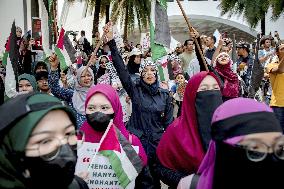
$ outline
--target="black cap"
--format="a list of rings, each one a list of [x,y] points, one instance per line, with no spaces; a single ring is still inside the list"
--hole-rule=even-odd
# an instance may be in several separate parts
[[[250,44],[249,44],[245,42],[239,42],[236,46],[236,48],[241,48],[250,49]]]
[[[41,72],[37,72],[35,75],[36,81],[40,80],[44,78],[44,79],[48,79],[48,72],[46,71],[39,71]]]

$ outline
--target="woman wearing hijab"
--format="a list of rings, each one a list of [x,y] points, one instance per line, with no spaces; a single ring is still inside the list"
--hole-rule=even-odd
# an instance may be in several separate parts
[[[102,55],[99,57],[98,64],[99,62],[99,67],[94,79],[94,84],[99,84],[97,83],[104,84],[102,83],[106,84],[110,84],[111,83],[110,79],[111,80],[110,76],[107,71],[107,62],[108,64],[110,60],[109,60],[108,56],[104,55]]]
[[[75,131],[76,120],[71,110],[56,98],[46,94],[38,93],[28,93],[16,97],[8,101],[0,107],[0,174],[0,189],[10,189],[14,188],[21,189],[48,189],[52,188],[69,189],[89,189],[84,181],[78,177],[74,176],[75,168],[77,157],[75,148],[77,145],[77,136],[83,137],[82,132]],[[12,114],[10,110],[14,110]]]
[[[181,60],[177,55],[173,54],[170,55],[169,54],[167,59],[169,64],[170,63],[171,63],[174,77],[180,73],[182,73],[182,69],[180,65],[181,64]]]
[[[187,84],[184,95],[181,113],[181,116],[176,119],[167,129],[163,135],[157,149],[157,155],[160,163],[157,170],[159,173],[160,179],[166,184],[175,189],[181,178],[196,172],[208,148],[209,142],[211,138],[210,133],[211,118],[215,110],[222,102],[222,95],[220,91],[220,86],[217,78],[212,72],[200,72],[192,77]]]
[[[75,109],[77,122],[77,126],[80,127],[86,119],[85,116],[85,108],[84,106],[87,92],[94,82],[94,78],[93,71],[85,66],[82,66],[77,70],[76,81],[74,89],[69,89],[63,88],[59,86],[59,79],[58,66],[59,62],[57,57],[54,53],[49,59],[51,67],[51,71],[49,75],[49,81],[48,81],[51,89],[51,93],[55,96],[67,102]]]
[[[157,65],[153,62],[151,60],[145,59],[141,63],[139,70],[140,76],[139,82],[132,82],[130,74],[127,69],[126,69],[121,56],[117,49],[115,41],[110,30],[112,24],[108,24],[105,28],[106,36],[108,40],[107,44],[110,48],[114,67],[115,67],[122,84],[127,93],[131,99],[132,103],[132,113],[126,128],[138,137],[141,141],[147,155],[152,176],[155,180],[155,188],[160,188],[160,182],[154,172],[156,159],[156,148],[161,137],[164,131],[173,120],[173,112],[172,99],[169,94],[169,91],[159,87]]]
[[[228,53],[222,52],[224,53],[220,53],[216,58],[215,64],[216,66],[214,68],[216,72],[217,72],[219,77],[222,81],[224,86],[223,86],[222,90],[223,100],[225,101],[233,98],[237,98],[239,95],[239,82],[237,74],[232,71],[232,68],[233,62],[230,57]]]
[[[283,184],[282,180],[283,178],[282,172],[284,168],[284,147],[283,149],[284,140],[281,127],[272,110],[267,105],[258,102],[252,99],[241,98],[237,98],[228,101],[216,109],[213,116],[212,123],[212,140],[207,153],[198,171],[198,176],[192,175],[186,178],[187,182],[181,181],[179,188],[188,188],[190,187],[200,189],[221,189],[258,188],[262,189],[267,188],[280,188]],[[196,186],[190,185],[193,177],[195,177],[195,182],[191,183]]]
[[[129,59],[127,64],[127,68],[132,80],[133,81],[137,81],[135,80],[139,79],[139,70],[142,58],[142,53],[139,48],[135,48],[130,52]]]
[[[152,182],[147,165],[147,157],[145,152],[139,139],[134,135],[129,133],[126,129],[123,122],[123,113],[118,94],[110,85],[104,84],[98,84],[90,89],[87,94],[85,103],[86,115],[87,120],[84,123],[80,129],[85,133],[85,141],[93,143],[99,143],[107,128],[111,120],[113,120],[113,126],[118,129],[117,131],[122,135],[127,144],[139,147],[139,153],[133,152],[131,154],[132,158],[138,158],[140,166],[144,168],[136,180],[136,188],[152,188]],[[125,153],[130,153],[129,151]]]
[[[11,98],[15,97],[20,94],[23,94],[31,92],[36,92],[37,90],[37,84],[36,80],[34,76],[29,74],[23,74],[18,77],[18,84],[19,88],[17,92],[16,89],[16,82],[14,78],[9,78],[11,77],[6,75],[5,84],[5,92],[8,97]]]
[[[212,66],[206,62],[208,69],[216,75],[219,79],[222,85],[222,89],[221,89],[223,97],[224,102],[225,101],[230,99],[239,97],[239,82],[237,74],[232,71],[232,67],[233,63],[230,57],[227,53],[224,52],[219,54],[216,58],[215,67]],[[197,52],[196,50],[196,54],[200,67],[200,71],[206,71],[205,64],[204,66],[203,61],[201,55],[198,50]],[[198,42],[200,47],[201,47],[201,43],[199,35],[199,34],[194,28],[194,32],[190,32],[191,37],[193,38],[197,38],[196,42]]]

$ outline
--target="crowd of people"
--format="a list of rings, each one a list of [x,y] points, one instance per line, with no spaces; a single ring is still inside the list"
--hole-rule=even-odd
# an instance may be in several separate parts
[[[169,187],[183,189],[187,188],[210,189],[235,188],[278,188],[281,184],[281,171],[284,161],[284,44],[277,33],[274,37],[267,35],[261,36],[254,45],[242,41],[238,42],[224,36],[217,40],[213,35],[209,36],[201,35],[193,27],[190,33],[190,38],[167,55],[167,61],[173,75],[171,79],[164,81],[160,78],[158,64],[151,59],[151,49],[143,49],[140,44],[134,45],[125,40],[124,47],[118,47],[112,32],[112,22],[104,26],[102,38],[98,32],[93,36],[92,45],[88,41],[83,30],[80,39],[74,41],[74,48],[78,50],[76,56],[82,56],[82,62],[73,62],[66,70],[61,70],[59,57],[54,53],[45,60],[36,60],[32,51],[33,40],[22,34],[21,28],[17,27],[16,32],[18,44],[18,78],[12,73],[14,69],[11,64],[1,64],[0,83],[0,188],[60,188],[81,189],[94,187],[95,180],[100,170],[95,170],[92,165],[80,172],[75,170],[84,155],[81,150],[86,143],[99,145],[89,164],[102,160],[98,156],[106,156],[120,188],[161,189],[161,181]],[[97,184],[96,188],[117,188],[106,181],[103,187]],[[117,163],[118,158],[125,158]]]

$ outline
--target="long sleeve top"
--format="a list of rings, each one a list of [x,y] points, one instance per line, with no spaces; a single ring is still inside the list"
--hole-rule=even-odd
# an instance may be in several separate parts
[[[107,43],[110,48],[114,67],[115,67],[122,84],[127,93],[130,97],[132,101],[132,113],[129,121],[127,127],[129,131],[139,137],[148,156],[150,154],[155,156],[155,150],[162,135],[164,131],[173,120],[173,110],[172,99],[169,94],[169,92],[163,89],[159,88],[157,93],[153,94],[149,93],[140,82],[135,83],[133,82],[120,54],[119,53],[114,40],[112,40]]]
[[[72,108],[76,116],[77,127],[78,127],[79,129],[86,119],[85,115],[79,114],[74,108],[73,104],[72,99],[74,92],[74,90],[68,88],[68,89],[60,87],[59,82],[59,75],[58,71],[51,71],[49,74],[49,80],[48,78],[49,86],[51,89],[52,94],[58,98],[63,100],[67,102]]]

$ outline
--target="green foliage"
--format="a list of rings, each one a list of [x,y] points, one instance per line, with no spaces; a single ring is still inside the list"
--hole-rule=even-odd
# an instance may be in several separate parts
[[[271,18],[275,19],[278,19],[280,17],[284,10],[284,0],[269,0],[269,2],[272,8],[273,12],[273,17]]]
[[[239,15],[244,14],[244,18],[245,18],[252,28],[255,28],[260,20],[264,18],[266,13],[267,13],[269,6],[270,6],[269,1],[265,0],[221,0],[221,2],[219,6],[220,7],[222,11],[222,15],[226,14],[228,13],[230,17],[234,14],[235,14]]]
[[[121,9],[116,17],[121,18],[121,24],[125,25],[126,22],[128,30],[133,31],[135,26],[135,22],[137,19],[138,25],[140,30],[147,27],[150,15],[150,9],[151,4],[150,0],[125,0],[122,7],[122,11]],[[113,5],[112,14],[117,10],[120,1],[118,0],[112,0]]]

